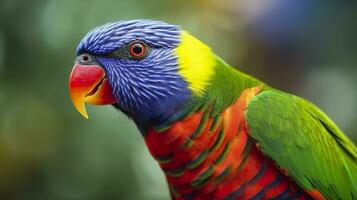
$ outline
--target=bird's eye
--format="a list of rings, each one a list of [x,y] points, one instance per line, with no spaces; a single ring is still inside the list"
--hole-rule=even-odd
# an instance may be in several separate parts
[[[145,57],[145,56],[147,52],[146,46],[143,43],[137,42],[130,44],[130,55],[134,58],[141,58]]]
[[[91,55],[86,53],[84,53],[80,55],[76,58],[76,62],[78,62],[82,64],[89,64],[93,62],[95,62],[95,58]]]
[[[83,61],[86,62],[90,60],[88,59],[90,59],[88,55],[83,55],[82,58]]]

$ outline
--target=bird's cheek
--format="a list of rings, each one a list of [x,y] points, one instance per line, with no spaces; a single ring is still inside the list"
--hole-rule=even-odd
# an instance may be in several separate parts
[[[104,105],[117,103],[117,99],[113,96],[112,89],[109,83],[103,68],[97,65],[85,65],[75,64],[70,75],[69,84],[69,88],[70,96],[77,110],[86,118],[89,118],[85,108],[85,103],[93,104],[98,105]]]

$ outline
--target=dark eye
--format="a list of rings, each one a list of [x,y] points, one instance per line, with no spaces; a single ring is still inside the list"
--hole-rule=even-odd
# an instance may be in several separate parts
[[[78,62],[82,64],[89,64],[95,62],[95,58],[92,55],[85,53],[80,55],[76,58],[76,62]]]
[[[90,59],[88,55],[83,55],[82,58],[83,63],[84,62],[88,62]]]
[[[143,44],[139,42],[135,42],[130,45],[130,55],[134,58],[141,58],[145,57],[145,56],[147,52],[146,46]]]

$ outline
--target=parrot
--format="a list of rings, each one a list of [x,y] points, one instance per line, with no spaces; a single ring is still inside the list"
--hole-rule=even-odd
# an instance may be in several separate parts
[[[88,32],[79,43],[76,50],[75,63],[69,76],[69,95],[75,107],[83,117],[88,118],[85,104],[102,105],[111,105],[134,122],[145,142],[146,147],[161,169],[165,177],[171,199],[179,200],[192,199],[212,199],[223,200],[246,199],[257,200],[262,199],[281,200],[286,199],[349,200],[357,199],[357,149],[351,139],[346,136],[330,118],[314,104],[305,99],[272,87],[230,65],[213,52],[210,47],[179,26],[160,21],[144,19],[113,21],[97,27]]]

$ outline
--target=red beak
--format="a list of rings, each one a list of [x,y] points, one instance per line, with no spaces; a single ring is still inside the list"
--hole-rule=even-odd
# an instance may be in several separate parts
[[[70,75],[69,84],[69,90],[72,101],[76,108],[84,118],[88,119],[88,115],[85,107],[85,103],[88,103],[98,105],[102,105],[113,104],[117,102],[115,98],[112,93],[112,89],[106,77],[105,71],[100,66],[96,65],[85,65],[75,64]]]

